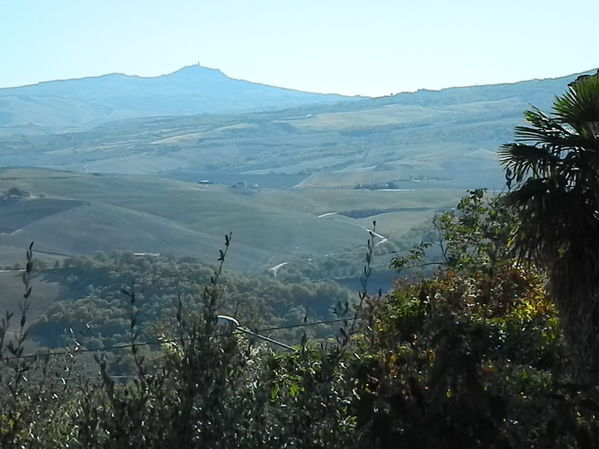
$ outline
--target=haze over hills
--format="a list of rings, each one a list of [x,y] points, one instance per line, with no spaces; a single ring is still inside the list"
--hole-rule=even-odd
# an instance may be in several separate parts
[[[305,105],[337,105],[338,109],[379,107],[383,103],[394,104],[428,106],[499,100],[503,98],[518,98],[536,104],[544,102],[558,92],[565,78],[528,81],[510,84],[445,89],[440,91],[421,90],[414,93],[403,93],[378,99],[304,92],[292,89],[277,87],[230,78],[217,69],[206,68],[199,65],[190,65],[170,74],[154,77],[140,77],[114,73],[100,76],[66,80],[47,81],[32,85],[10,88],[0,88],[0,133],[7,134],[14,132],[38,133],[82,129],[104,123],[126,119],[161,116],[186,116],[198,114],[225,114],[277,110]]]
[[[121,119],[162,115],[182,115],[245,112],[276,109],[309,103],[334,102],[351,98],[338,95],[325,95],[275,87],[229,78],[219,70],[192,65],[167,75],[145,78],[120,74],[108,74],[102,76],[68,80],[50,81],[28,86],[0,89],[0,127],[25,127],[30,124],[32,129],[57,130],[63,128],[87,126]]]
[[[501,144],[512,141],[514,126],[523,123],[522,112],[533,104],[547,111],[551,102],[576,76],[498,85],[457,88],[342,101],[343,97],[303,93],[229,79],[218,71],[195,66],[162,77],[145,79],[120,75],[48,83],[0,91],[0,114],[5,123],[53,117],[54,132],[39,126],[5,126],[0,133],[0,197],[14,186],[32,195],[0,201],[0,248],[12,257],[16,249],[35,239],[37,248],[57,255],[86,254],[113,249],[197,256],[211,261],[225,231],[235,231],[238,258],[231,261],[234,268],[254,272],[299,259],[359,248],[373,219],[380,224],[380,252],[397,250],[411,231],[420,227],[438,211],[453,207],[467,188],[503,189],[504,177],[495,153]],[[213,113],[191,113],[198,106]],[[198,85],[213,86],[198,94]],[[18,114],[11,112],[16,103],[22,108]],[[69,127],[86,123],[77,131]]]
[[[341,97],[295,92],[229,79],[217,71],[194,66],[164,77],[144,79],[120,75],[47,83],[23,88],[23,102],[52,98],[64,103],[45,104],[44,114],[52,115],[57,123],[83,122],[93,115],[95,120],[108,120],[115,115],[147,114],[151,108],[158,116],[116,120],[77,131],[45,132],[31,129],[26,132],[8,126],[0,136],[0,166],[37,166],[88,172],[157,175],[188,181],[204,179],[224,183],[247,182],[276,187],[351,187],[389,184],[401,188],[424,188],[471,188],[479,186],[501,188],[503,177],[495,156],[498,146],[512,139],[514,126],[522,123],[522,112],[533,104],[546,110],[553,99],[576,75],[556,79],[536,80],[510,84],[455,88],[438,91],[421,91],[379,98],[338,101]],[[184,115],[199,104],[222,110],[246,107],[250,98],[259,100],[262,106],[277,103],[277,110],[255,112]],[[88,105],[112,101],[111,110],[97,116],[69,106],[85,97]],[[213,88],[190,95],[191,89],[202,83]],[[292,96],[305,104],[283,109]],[[38,111],[25,108],[25,118],[35,116]],[[310,97],[320,102],[305,103]]]

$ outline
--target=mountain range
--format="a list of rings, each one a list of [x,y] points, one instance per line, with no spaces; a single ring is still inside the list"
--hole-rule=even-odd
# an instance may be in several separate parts
[[[192,64],[168,75],[146,78],[121,74],[109,74],[97,77],[43,82],[33,85],[0,89],[0,127],[30,127],[34,129],[53,130],[95,125],[109,121],[138,117],[248,112],[282,108],[311,103],[324,103],[345,100],[350,97],[303,92],[229,78],[219,70]]]
[[[204,179],[219,183],[248,182],[276,187],[349,187],[391,184],[403,188],[412,188],[414,182],[421,182],[420,188],[471,188],[477,186],[499,188],[504,181],[496,157],[496,148],[512,139],[514,127],[523,123],[522,112],[533,104],[543,109],[549,108],[552,101],[577,75],[554,79],[524,81],[519,83],[455,88],[434,91],[424,90],[378,98],[355,98],[301,92],[231,79],[217,70],[192,65],[169,75],[147,78],[118,75],[41,83],[36,85],[0,90],[0,166],[34,166],[83,172],[158,175],[185,181]]]

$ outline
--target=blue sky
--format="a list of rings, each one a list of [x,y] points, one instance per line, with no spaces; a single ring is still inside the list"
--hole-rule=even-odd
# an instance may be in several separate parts
[[[382,95],[421,88],[437,89],[445,87],[508,82],[534,78],[556,77],[599,67],[599,53],[596,48],[599,11],[598,0],[542,1],[406,0],[197,0],[193,1],[109,0],[0,0],[0,87],[16,86],[47,80],[72,78],[117,72],[145,76],[164,74],[194,63],[220,69],[231,77],[302,90],[351,94]]]

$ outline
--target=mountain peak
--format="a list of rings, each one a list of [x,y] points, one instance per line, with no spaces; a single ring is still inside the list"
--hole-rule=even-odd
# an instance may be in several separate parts
[[[218,74],[224,76],[226,76],[220,69],[207,67],[200,65],[200,63],[191,65],[185,66],[175,71],[161,76],[169,76],[185,74],[185,75],[192,74],[205,74],[209,73],[214,74]]]
[[[22,126],[32,121],[49,126],[88,126],[115,120],[162,115],[187,115],[211,113],[221,114],[273,110],[315,103],[329,103],[347,99],[345,96],[317,94],[291,90],[230,78],[218,69],[205,67],[197,63],[165,75],[150,77],[135,76],[122,74],[113,74],[69,80],[50,81],[28,86],[0,89],[0,97],[4,100],[0,107],[0,126]]]

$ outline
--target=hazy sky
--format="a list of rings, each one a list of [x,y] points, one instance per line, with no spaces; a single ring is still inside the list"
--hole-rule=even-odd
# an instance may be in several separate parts
[[[165,74],[194,63],[220,69],[231,77],[302,90],[351,94],[382,95],[421,88],[437,89],[443,87],[518,81],[524,79],[554,77],[599,67],[598,37],[599,0],[411,0],[188,0],[0,0],[0,87],[23,85],[45,80],[81,77],[116,72],[146,76]]]

